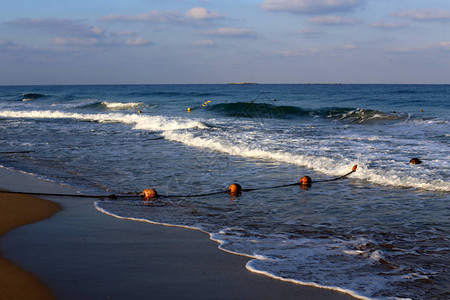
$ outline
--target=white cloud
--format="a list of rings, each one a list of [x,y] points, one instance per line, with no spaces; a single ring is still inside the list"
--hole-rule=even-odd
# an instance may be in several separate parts
[[[317,16],[310,19],[309,23],[320,25],[351,25],[360,23],[362,22],[358,19],[352,18],[342,18],[341,16],[325,15],[320,15],[322,16]]]
[[[209,35],[223,37],[256,37],[256,33],[255,32],[248,29],[242,29],[227,27],[224,27],[212,30],[204,31],[204,34]]]
[[[439,10],[424,9],[420,10],[410,10],[401,12],[393,13],[392,16],[400,18],[404,18],[416,21],[450,21],[450,11],[448,10]]]
[[[109,15],[98,18],[98,20],[102,21],[113,22],[137,22],[160,23],[191,23],[202,22],[221,18],[223,17],[216,12],[212,12],[202,7],[195,7],[183,13],[179,11],[167,11],[153,10],[148,12],[135,15]]]
[[[221,17],[218,13],[214,12],[211,12],[206,9],[202,7],[194,7],[186,12],[186,14],[185,14],[187,18],[198,20],[204,20],[221,18]]]
[[[263,9],[273,11],[281,11],[293,13],[306,14],[321,14],[337,12],[348,11],[352,10],[362,5],[365,0],[265,0],[262,5]]]

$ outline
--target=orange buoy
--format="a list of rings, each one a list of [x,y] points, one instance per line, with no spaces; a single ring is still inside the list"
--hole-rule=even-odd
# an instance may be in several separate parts
[[[357,169],[358,165],[354,165],[352,168],[352,172],[355,172]]]
[[[159,196],[156,191],[155,189],[144,189],[146,190],[142,191],[142,195],[141,195],[143,200],[146,200],[155,199]]]
[[[230,195],[232,196],[236,196],[240,195],[240,194],[242,191],[242,187],[238,184],[230,184],[227,190]]]
[[[420,164],[423,162],[418,158],[412,158],[409,163],[414,164]]]
[[[312,183],[312,179],[308,176],[304,176],[300,178],[299,181],[300,185],[306,185],[310,186]]]

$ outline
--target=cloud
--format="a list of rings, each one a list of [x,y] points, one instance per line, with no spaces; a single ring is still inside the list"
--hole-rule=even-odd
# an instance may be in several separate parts
[[[23,48],[23,46],[9,40],[4,40],[0,39],[0,51],[6,52],[7,51],[13,51],[22,50]]]
[[[387,52],[396,53],[407,53],[434,52],[438,51],[439,52],[449,52],[450,54],[450,41],[443,41],[436,43],[432,43],[425,45],[416,47],[412,47],[408,48],[407,47],[397,48],[392,48],[394,49],[387,50]]]
[[[369,25],[374,28],[387,29],[394,29],[403,28],[407,26],[407,24],[402,22],[398,23],[377,22],[376,22],[372,23]]]
[[[347,45],[343,45],[342,47],[337,48],[337,50],[354,50],[359,49],[359,47],[353,44],[345,44]]]
[[[206,39],[208,40],[202,40],[194,42],[195,47],[196,46],[205,47],[211,47],[216,46],[216,43],[212,40]]]
[[[152,45],[153,43],[145,39],[141,38],[136,38],[134,39],[130,38],[125,41],[116,40],[110,39],[88,38],[64,38],[58,37],[53,40],[53,43],[58,46],[95,46],[99,47],[112,46],[121,46],[125,45],[130,46],[141,46]]]
[[[310,23],[318,25],[351,25],[361,23],[361,20],[354,18],[343,18],[339,16],[327,15],[320,15],[322,16],[317,16],[310,19],[309,22]]]
[[[241,29],[226,27],[215,29],[202,32],[207,35],[222,37],[256,37],[256,33],[255,32],[248,29]]]
[[[117,37],[124,36],[136,36],[137,34],[136,32],[132,31],[118,31],[116,32],[111,32],[110,35],[113,36],[119,36]]]
[[[212,12],[202,7],[195,7],[190,9],[184,13],[177,11],[167,11],[153,10],[146,13],[139,14],[135,15],[111,15],[105,16],[98,18],[99,21],[112,22],[137,22],[160,23],[192,23],[196,24],[199,22],[203,22],[221,18],[223,17],[216,12]]]
[[[112,15],[104,16],[97,19],[100,21],[115,22],[119,21],[120,22],[141,22],[164,23],[173,22],[180,19],[180,15],[178,13],[169,11],[158,11],[154,10],[146,13],[139,14],[131,16],[127,15]]]
[[[100,36],[105,35],[105,31],[97,26],[93,26],[85,24],[80,21],[71,20],[69,19],[47,18],[40,18],[28,19],[24,18],[6,22],[4,24],[12,26],[44,30],[48,32],[64,35],[76,36],[83,37],[96,37]]]
[[[353,44],[347,44],[342,46],[326,49],[313,48],[296,50],[282,50],[275,52],[275,56],[284,57],[294,57],[315,56],[319,55],[324,56],[332,56],[336,54],[337,52],[348,51],[352,51],[358,49],[359,49],[359,47]]]
[[[127,37],[136,36],[136,33],[129,31],[122,31],[109,33],[99,27],[86,24],[81,21],[67,19],[47,18],[37,18],[35,19],[19,19],[7,22],[5,22],[7,25],[27,28],[49,32],[54,34],[57,36],[53,40],[53,45],[60,46],[93,46],[98,47],[126,45],[131,46],[135,46],[152,45],[150,41],[140,38],[121,40],[120,37]]]
[[[322,32],[316,29],[310,28],[306,28],[298,30],[297,29],[296,33],[299,34],[307,36],[314,36],[322,33]]]
[[[128,39],[125,43],[126,45],[133,46],[142,46],[150,45],[154,44],[150,41],[146,39],[142,38],[137,38],[135,39]]]
[[[202,7],[194,7],[186,12],[186,17],[190,19],[201,20],[205,20],[221,18],[221,17],[218,13],[214,12],[210,12],[206,9]]]
[[[311,49],[295,50],[282,50],[275,52],[275,56],[284,57],[300,57],[317,54],[321,52],[319,49],[315,48],[309,48]]]
[[[410,10],[401,12],[393,13],[392,16],[399,18],[404,18],[409,19],[415,21],[450,21],[450,11],[448,10],[439,10],[423,9],[421,10]]]
[[[265,0],[262,5],[263,9],[271,11],[279,11],[302,14],[324,14],[329,13],[350,11],[362,5],[365,0]]]
[[[102,44],[106,43],[97,38],[66,38],[58,37],[53,40],[53,44],[60,46],[97,46],[101,44]]]

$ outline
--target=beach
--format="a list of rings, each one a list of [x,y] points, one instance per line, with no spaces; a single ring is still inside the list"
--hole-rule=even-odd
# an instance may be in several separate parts
[[[314,299],[324,292],[323,299],[348,295],[369,299],[448,299],[448,240],[449,236],[448,203],[450,199],[448,131],[450,85],[252,85],[193,85],[0,86],[0,166],[4,167],[0,190],[93,195],[120,195],[118,199],[45,196],[63,209],[45,220],[10,231],[1,239],[3,255],[40,279],[57,298],[150,297],[169,299],[189,295],[193,298],[285,298]],[[155,202],[145,202],[138,195],[145,189],[155,189],[161,197]],[[232,182],[241,185],[243,192],[237,197],[225,192]],[[307,187],[296,184],[304,176],[309,176],[313,183]],[[409,164],[410,158],[419,158],[422,164]],[[355,165],[358,169],[345,177]]]
[[[46,197],[50,202],[29,196],[1,193],[2,231],[11,230],[0,239],[3,257],[13,262],[16,276],[12,276],[9,269],[1,268],[1,280],[10,280],[1,291],[0,299],[97,299],[336,299],[349,300],[354,298],[338,292],[284,282],[249,272],[244,268],[248,258],[218,251],[217,244],[209,240],[207,235],[201,232],[180,228],[167,227],[118,219],[102,214],[95,210],[92,199],[68,197]],[[26,174],[0,168],[0,189],[52,193],[74,193],[74,188],[57,185]],[[12,223],[12,215],[22,214],[27,206],[31,213],[18,222]],[[12,264],[2,258],[2,264]],[[29,224],[12,230],[22,224]],[[52,216],[39,222],[35,221]],[[28,295],[21,295],[26,291]]]

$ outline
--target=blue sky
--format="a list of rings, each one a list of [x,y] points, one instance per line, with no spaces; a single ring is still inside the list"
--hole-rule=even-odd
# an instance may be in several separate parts
[[[0,84],[129,84],[258,82],[264,83],[450,83],[450,0],[240,0],[61,0],[3,0],[0,15]]]

